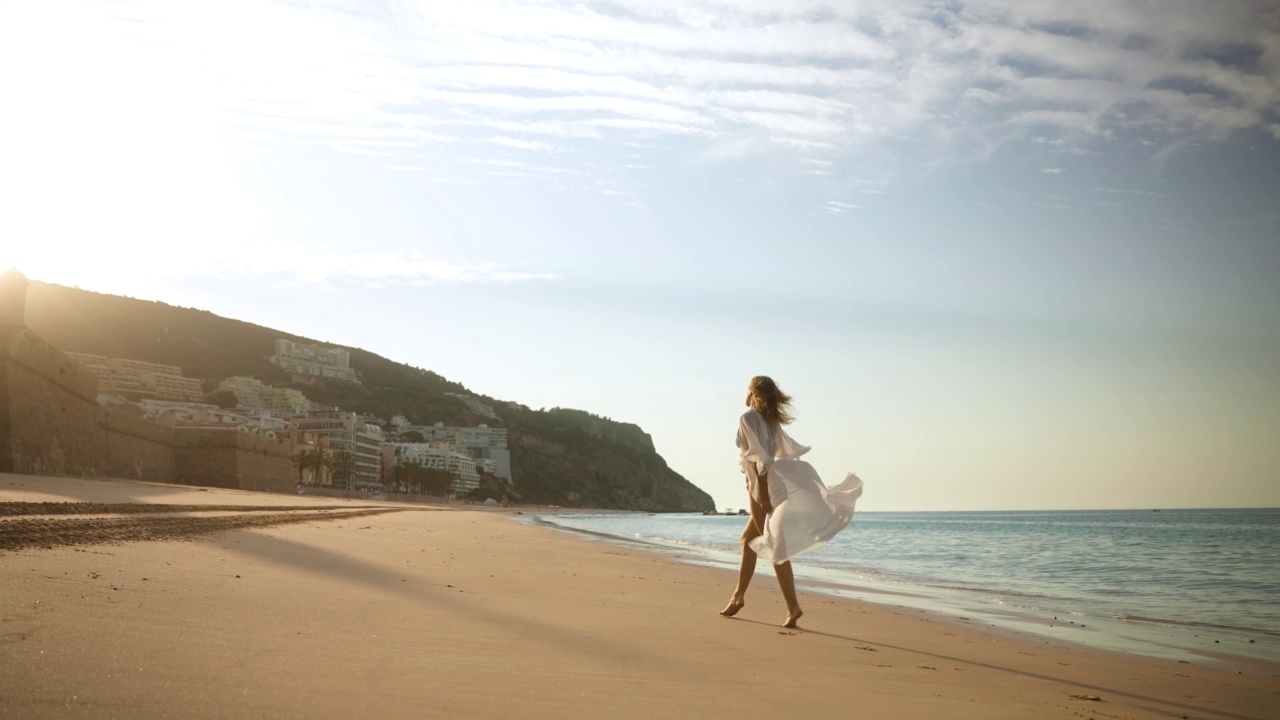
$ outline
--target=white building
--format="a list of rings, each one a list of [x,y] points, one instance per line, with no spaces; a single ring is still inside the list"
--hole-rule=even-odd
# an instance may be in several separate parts
[[[395,424],[401,433],[413,431],[420,434],[426,443],[440,442],[451,443],[461,452],[469,456],[488,472],[509,482],[513,482],[509,449],[507,445],[508,433],[507,428],[491,428],[484,424],[474,427],[445,427],[442,422],[432,426],[404,425]],[[398,418],[392,419],[394,425]]]
[[[381,447],[383,443],[383,435],[380,427],[362,422],[354,412],[321,412],[302,417],[295,417],[291,421],[298,431],[326,440],[331,452],[349,451],[355,455],[356,469],[351,482],[352,489],[372,490],[381,488]]]
[[[314,378],[335,379],[350,382],[358,382],[355,370],[350,367],[350,356],[348,351],[340,348],[332,348],[314,344],[302,344],[279,338],[275,343],[275,354],[269,358],[270,362],[294,374]]]
[[[200,379],[184,377],[179,367],[122,358],[108,358],[104,356],[80,353],[68,352],[64,354],[82,365],[97,378],[100,393],[119,395],[133,401],[145,399],[158,399],[188,402],[201,402],[204,397]]]
[[[456,495],[464,494],[480,486],[480,477],[477,471],[477,462],[469,456],[451,448],[443,442],[430,442],[426,443],[388,443],[383,445],[383,461],[389,468],[398,462],[417,464],[427,468],[446,471],[454,475],[452,493]]]
[[[219,383],[218,389],[230,392],[236,396],[238,404],[244,407],[265,410],[285,416],[295,416],[305,414],[310,410],[311,402],[303,393],[291,388],[280,388],[265,384],[255,378],[243,376],[234,376],[225,379]]]
[[[283,419],[273,416],[267,411],[242,408],[226,409],[211,404],[145,399],[138,404],[145,418],[163,424],[174,425],[189,424],[234,426],[245,431],[266,434],[274,436],[289,429],[290,423]]]
[[[262,392],[265,385],[255,378],[244,376],[231,376],[219,382],[216,390],[229,392],[235,395],[237,404],[244,407],[261,409],[265,406]]]

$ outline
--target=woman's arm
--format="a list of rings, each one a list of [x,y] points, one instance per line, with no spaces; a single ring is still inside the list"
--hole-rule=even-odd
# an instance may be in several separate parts
[[[768,483],[768,473],[759,475],[758,480],[759,493],[760,497],[759,502],[765,514],[766,515],[771,514],[773,510],[770,497],[770,493]]]

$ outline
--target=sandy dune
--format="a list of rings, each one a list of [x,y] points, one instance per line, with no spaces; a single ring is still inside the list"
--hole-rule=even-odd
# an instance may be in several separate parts
[[[717,616],[733,582],[729,573],[592,542],[514,521],[510,514],[416,508],[362,515],[371,503],[87,480],[0,475],[0,503],[57,502],[168,504],[164,512],[0,515],[0,544],[23,521],[282,518],[287,523],[229,529],[212,526],[181,533],[181,541],[139,541],[98,544],[39,545],[0,550],[0,717],[609,717],[1114,718],[1272,718],[1280,716],[1280,666],[1264,663],[1183,664],[996,633],[913,611],[801,594],[807,612],[797,632],[776,627],[786,612],[771,578],[763,576],[738,619]]]

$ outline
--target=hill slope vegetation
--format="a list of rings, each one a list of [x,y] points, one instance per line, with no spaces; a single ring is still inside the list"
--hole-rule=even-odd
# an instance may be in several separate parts
[[[205,392],[213,391],[219,381],[232,375],[248,375],[278,386],[296,387],[316,402],[383,418],[404,414],[412,423],[473,426],[481,422],[508,428],[516,496],[526,502],[651,511],[701,511],[715,508],[711,497],[671,469],[655,450],[651,437],[636,425],[617,422],[582,411],[569,409],[535,410],[513,403],[477,395],[494,407],[500,419],[478,417],[460,400],[444,393],[477,394],[430,371],[399,363],[358,348],[346,348],[362,381],[358,384],[329,381],[297,385],[289,374],[267,361],[278,338],[308,343],[315,341],[205,311],[33,282],[28,293],[27,324],[60,350],[140,360],[179,366],[187,377],[201,378]]]

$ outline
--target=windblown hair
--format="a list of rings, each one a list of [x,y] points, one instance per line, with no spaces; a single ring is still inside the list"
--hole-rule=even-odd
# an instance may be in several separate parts
[[[775,427],[792,423],[795,419],[791,411],[791,397],[781,391],[773,380],[767,376],[756,376],[751,379],[749,386],[750,397],[748,402],[749,406],[759,412],[770,425]]]

